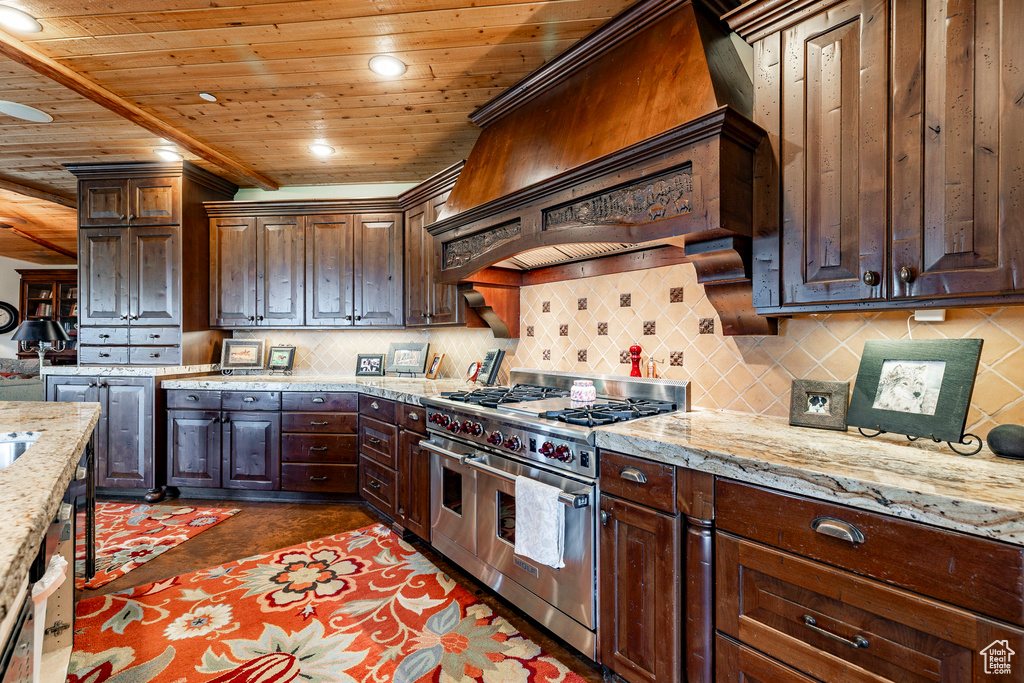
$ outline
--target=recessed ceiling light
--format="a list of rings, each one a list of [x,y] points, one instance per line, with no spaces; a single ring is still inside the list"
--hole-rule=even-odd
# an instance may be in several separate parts
[[[35,18],[23,11],[6,5],[0,5],[0,25],[13,31],[31,33],[42,31],[42,26]]]
[[[52,122],[53,118],[50,114],[30,106],[10,101],[0,100],[0,113],[23,120],[40,123],[45,123]]]
[[[215,102],[219,99],[214,95],[210,93],[204,92],[199,93],[199,97],[204,100],[211,102]]]
[[[309,151],[319,157],[326,157],[335,153],[335,148],[329,145],[320,143],[316,143],[308,146]]]
[[[179,161],[183,160],[183,156],[179,153],[173,150],[160,148],[158,148],[153,151],[161,158],[170,162]]]
[[[387,77],[395,77],[400,76],[406,72],[407,68],[406,64],[397,58],[390,55],[379,55],[372,57],[369,61],[369,68],[379,75]]]

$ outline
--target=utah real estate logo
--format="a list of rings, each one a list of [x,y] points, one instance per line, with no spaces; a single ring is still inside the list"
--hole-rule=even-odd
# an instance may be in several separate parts
[[[1015,652],[1010,648],[1007,640],[996,640],[980,651],[980,653],[984,659],[984,674],[1011,674],[1011,665],[1010,661]]]

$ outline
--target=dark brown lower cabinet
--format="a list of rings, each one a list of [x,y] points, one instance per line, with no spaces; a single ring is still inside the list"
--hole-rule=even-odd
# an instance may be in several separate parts
[[[808,677],[750,648],[723,636],[718,635],[715,645],[716,667],[716,680],[722,683],[815,683],[814,679]]]
[[[682,641],[680,549],[681,523],[679,516],[671,516],[637,504],[604,495],[601,502],[600,561],[600,646],[602,663],[630,683],[670,683],[682,680],[681,645]]]
[[[398,489],[395,520],[406,530],[425,540],[430,540],[430,453],[419,446],[420,440],[427,437],[415,431],[404,429],[400,431],[398,461]]]
[[[223,411],[222,416],[222,488],[257,490],[278,490],[280,481],[280,438],[281,416],[279,412],[261,412]]]
[[[395,514],[396,484],[395,471],[381,465],[377,461],[360,455],[359,472],[359,490],[362,497],[371,503],[379,510],[386,515],[393,518]]]
[[[172,486],[206,487],[217,488],[221,487],[221,465],[222,461],[221,442],[221,420],[219,411],[200,411],[168,410],[168,464],[167,483]]]

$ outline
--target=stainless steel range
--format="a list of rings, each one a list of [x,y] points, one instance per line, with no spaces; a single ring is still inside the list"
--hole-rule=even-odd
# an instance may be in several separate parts
[[[427,409],[429,439],[420,445],[431,452],[432,544],[441,552],[529,614],[561,638],[591,658],[596,658],[597,607],[597,518],[600,469],[595,444],[595,427],[689,408],[689,383],[517,369],[511,372],[512,387],[490,387],[422,400]],[[563,568],[555,569],[515,555],[515,479],[522,475],[561,489],[559,500],[566,505]],[[576,379],[592,379],[599,399],[586,407],[574,404],[569,397],[572,384]]]

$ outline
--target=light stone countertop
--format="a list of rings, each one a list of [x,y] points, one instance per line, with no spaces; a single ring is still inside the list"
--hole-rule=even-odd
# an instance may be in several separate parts
[[[155,366],[151,367],[139,366],[46,366],[44,375],[74,376],[133,377],[157,377],[173,375],[204,373],[213,372],[215,365],[206,365],[182,366]]]
[[[0,433],[23,432],[38,432],[41,436],[12,465],[0,470],[0,563],[0,620],[10,610],[50,524],[56,515],[65,491],[73,478],[77,465],[100,416],[100,404],[90,403],[0,402]]]

